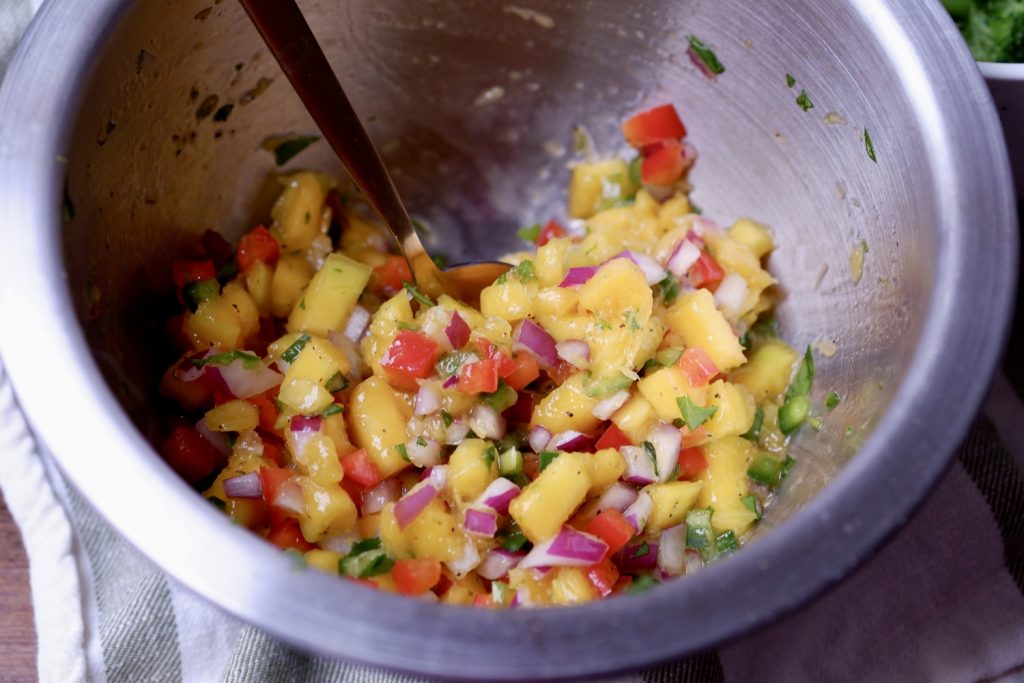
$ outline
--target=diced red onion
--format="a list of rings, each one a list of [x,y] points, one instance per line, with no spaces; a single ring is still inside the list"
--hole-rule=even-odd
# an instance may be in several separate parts
[[[653,509],[653,501],[649,494],[645,491],[641,491],[635,501],[627,508],[623,511],[623,515],[633,526],[637,533],[642,532],[645,527]]]
[[[224,491],[226,496],[230,498],[262,498],[262,489],[260,477],[258,472],[254,471],[246,474],[226,479],[223,482]]]
[[[609,548],[603,541],[596,537],[577,530],[570,526],[564,525],[555,537],[534,547],[518,566],[527,569],[539,567],[574,566],[587,566],[600,562]]]
[[[482,494],[478,497],[474,504],[475,507],[486,507],[501,515],[508,514],[509,503],[521,493],[520,487],[507,479],[500,477],[489,484]]]
[[[470,430],[469,424],[460,419],[456,419],[446,428],[445,435],[445,443],[449,445],[459,445],[466,437]]]
[[[343,333],[345,337],[354,343],[358,343],[366,331],[370,322],[371,316],[368,310],[358,304],[353,310],[346,323]]]
[[[508,571],[518,565],[527,554],[523,552],[514,553],[497,547],[486,554],[476,571],[482,578],[490,580],[497,580],[507,575]]]
[[[608,420],[620,407],[626,403],[630,397],[630,392],[624,389],[610,395],[606,398],[601,400],[591,411],[593,416],[601,420]]]
[[[457,373],[451,375],[448,379],[443,382],[442,387],[446,389],[450,389],[456,386],[458,380]]]
[[[685,574],[692,574],[703,568],[704,564],[699,552],[687,549],[684,554]]]
[[[305,505],[303,492],[301,487],[295,478],[291,478],[286,481],[278,488],[277,493],[272,503],[272,506],[298,514],[303,514],[305,510]]]
[[[638,493],[634,487],[621,482],[616,482],[597,497],[584,504],[573,518],[573,525],[579,528],[584,528],[600,512],[607,509],[615,509],[621,512],[629,507],[638,498]]]
[[[196,431],[202,435],[214,448],[217,452],[223,455],[230,455],[232,450],[225,433],[219,432],[212,432],[204,419],[200,419],[195,425]]]
[[[551,451],[574,452],[589,452],[596,441],[595,437],[573,430],[569,430],[555,435],[548,443],[545,450]]]
[[[462,318],[457,311],[453,312],[451,320],[445,329],[445,333],[454,350],[455,349],[461,349],[469,340],[471,330],[469,326]]]
[[[455,576],[459,578],[467,574],[480,564],[481,558],[474,543],[468,539],[464,546],[462,554],[459,558],[453,561],[445,563]]]
[[[677,278],[681,278],[685,276],[693,265],[699,260],[701,253],[700,248],[691,240],[683,239],[676,246],[672,254],[667,263],[668,268]]]
[[[657,466],[658,481],[666,482],[671,479],[677,464],[681,442],[681,433],[679,429],[665,422],[658,422],[648,434],[646,440],[652,444],[655,451]]]
[[[426,382],[421,384],[415,400],[415,408],[414,412],[416,416],[421,416],[430,415],[439,411],[442,406],[442,398],[434,383]]]
[[[431,482],[438,491],[442,491],[446,485],[449,467],[446,465],[439,465],[429,468],[425,473],[426,477],[425,478]]]
[[[679,575],[685,573],[686,525],[677,525],[664,530],[659,537],[657,560],[658,567],[665,573],[669,575]]]
[[[748,286],[746,280],[741,276],[735,273],[729,273],[720,283],[714,294],[715,303],[728,315],[735,316],[740,315],[747,295]]]
[[[558,364],[558,357],[555,340],[541,327],[529,319],[524,319],[516,326],[513,337],[513,351],[524,350],[534,355],[542,368],[548,369]]]
[[[260,362],[253,368],[246,368],[244,359],[236,359],[227,365],[218,367],[206,366],[212,374],[219,374],[228,390],[234,397],[242,399],[249,398],[281,384],[284,376]]]
[[[626,258],[630,260],[640,268],[644,275],[647,284],[652,286],[664,280],[666,276],[666,270],[653,258],[644,254],[630,250],[626,250],[612,258]]]
[[[507,421],[491,407],[483,404],[479,404],[470,411],[468,422],[470,428],[478,437],[495,440],[502,438],[505,434],[507,427]]]
[[[654,483],[658,480],[655,464],[651,459],[645,448],[633,446],[623,446],[619,450],[626,462],[626,469],[623,480],[629,483],[644,485]]]
[[[439,491],[431,481],[424,481],[413,487],[408,493],[395,503],[394,510],[396,521],[400,529],[404,529],[409,524],[437,497]]]
[[[318,415],[312,416],[296,415],[291,418],[289,427],[291,432],[320,431],[322,427],[322,417]]]
[[[396,478],[392,477],[383,480],[371,488],[364,490],[361,497],[361,513],[365,515],[380,512],[384,508],[386,504],[398,500],[400,493],[400,483]]]
[[[540,426],[535,426],[528,431],[527,438],[531,448],[535,453],[539,453],[545,449],[552,436],[551,432],[545,428]]]
[[[644,552],[644,544],[637,544],[627,545],[621,552],[620,566],[625,571],[650,570],[657,567],[659,544],[655,543],[646,542],[646,552]]]
[[[581,370],[586,370],[590,369],[590,349],[587,343],[581,340],[572,339],[556,343],[556,351],[558,356],[575,367]]]
[[[497,530],[497,514],[492,510],[487,510],[477,509],[470,507],[465,512],[463,526],[469,533],[481,536],[489,537],[493,538]]]
[[[565,277],[559,286],[564,288],[581,285],[585,283],[595,275],[599,269],[599,266],[588,266],[584,267],[579,267],[571,268],[567,273]]]
[[[428,467],[432,467],[441,463],[441,446],[436,440],[420,437],[411,439],[405,444],[407,454],[410,462],[415,466],[424,468]]]

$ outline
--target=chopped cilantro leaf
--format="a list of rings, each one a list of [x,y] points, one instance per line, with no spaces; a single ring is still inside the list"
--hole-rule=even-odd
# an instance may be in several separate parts
[[[442,410],[441,415],[443,422],[446,428],[450,427],[453,422],[453,418],[451,414],[446,411]]]
[[[825,399],[825,405],[826,409],[830,411],[834,409],[839,405],[841,401],[841,397],[837,392],[833,390],[828,393]]]
[[[808,111],[814,107],[813,103],[807,94],[805,90],[802,90],[796,100],[797,105],[804,111]]]
[[[417,445],[421,447],[425,447],[429,445],[427,441],[424,437],[420,436],[421,437],[417,437],[416,441]]]
[[[375,537],[355,542],[352,546],[349,555],[357,555],[371,550],[380,549],[381,547],[381,542],[380,538]]]
[[[625,312],[625,316],[631,330],[635,331],[639,330],[641,326],[635,317],[632,311],[628,310]]]
[[[305,346],[310,340],[310,336],[307,334],[301,334],[282,354],[282,359],[287,362],[290,363],[294,362]]]
[[[399,444],[395,446],[395,449],[399,454],[402,459],[407,462],[411,462],[408,453],[407,448],[405,444]]]
[[[432,254],[431,259],[438,268],[442,270],[446,269],[448,265],[448,258],[441,254]]]
[[[655,475],[661,476],[658,471],[656,451],[652,443],[646,440],[642,443],[642,447],[654,466]]]
[[[680,284],[673,274],[668,273],[665,279],[655,285],[656,293],[661,299],[665,306],[671,306],[677,299],[681,291]]]
[[[502,548],[510,552],[517,552],[527,543],[527,539],[523,533],[516,527],[512,527],[507,535],[500,539],[500,543]]]
[[[535,243],[539,236],[542,229],[542,227],[538,222],[529,226],[521,228],[517,231],[519,238],[530,243]]]
[[[690,54],[700,60],[710,74],[717,75],[725,72],[725,68],[716,55],[712,50],[694,35],[689,35],[688,40],[690,45],[689,50]]]
[[[547,451],[542,451],[539,455],[539,463],[540,471],[544,471],[560,454],[559,452]]]
[[[718,411],[716,406],[711,406],[705,408],[697,405],[687,396],[679,396],[676,400],[681,414],[687,426],[691,432],[696,430]]]
[[[876,155],[872,139],[867,129],[865,129],[864,132],[865,147],[869,159],[876,163],[877,163]]]
[[[796,79],[790,74],[786,72],[785,78],[787,87],[792,88],[796,83]]]
[[[336,403],[329,406],[323,411],[321,415],[325,418],[330,417],[337,414],[343,413],[344,409],[342,405]]]
[[[299,136],[281,141],[273,150],[275,157],[275,161],[278,166],[284,165],[301,152],[312,144],[320,139],[319,136]]]
[[[498,455],[495,447],[491,446],[486,449],[482,455],[482,459],[486,468],[490,469]]]
[[[657,583],[653,577],[649,575],[643,575],[636,578],[629,586],[626,590],[627,593],[632,594],[638,594],[646,592],[655,586]]]
[[[638,546],[636,546],[631,555],[632,558],[636,558],[643,557],[649,554],[650,550],[649,544],[645,541]]]
[[[343,390],[349,386],[349,381],[341,372],[337,372],[330,378],[326,382],[325,387],[329,393],[335,393]]]
[[[741,497],[741,503],[748,509],[756,514],[756,520],[760,520],[762,516],[762,509],[761,504],[756,495],[750,494],[745,496]]]
[[[402,285],[410,296],[422,304],[428,306],[435,306],[434,302],[428,297],[418,290],[417,286],[405,280]]]
[[[741,436],[743,438],[756,443],[759,439],[764,417],[764,412],[759,405],[755,409],[754,419],[749,430]]]

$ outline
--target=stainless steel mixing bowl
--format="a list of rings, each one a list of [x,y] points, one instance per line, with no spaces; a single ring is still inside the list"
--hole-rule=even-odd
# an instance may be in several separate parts
[[[50,0],[29,31],[0,94],[0,313],[3,356],[28,416],[68,477],[122,534],[178,581],[224,609],[310,651],[448,677],[564,677],[638,666],[708,648],[791,610],[843,577],[904,522],[942,472],[980,402],[1001,347],[1016,275],[1017,234],[1006,155],[988,91],[940,4],[926,0],[765,0],[590,2],[559,0],[307,1],[302,4],[415,211],[434,222],[452,256],[491,256],[515,244],[514,227],[562,212],[572,126],[583,123],[606,153],[621,148],[616,123],[630,110],[665,101],[676,102],[702,155],[694,178],[696,203],[724,222],[747,214],[773,225],[780,246],[770,265],[790,295],[778,312],[783,336],[797,344],[835,342],[835,356],[820,354],[814,401],[833,388],[845,397],[818,435],[806,428],[793,449],[799,463],[756,538],[738,555],[644,595],[574,608],[501,612],[453,608],[381,594],[316,572],[294,572],[290,560],[221,516],[171,473],[152,449],[154,392],[169,261],[207,227],[235,237],[266,215],[274,161],[259,145],[267,134],[313,131],[302,108],[235,3],[207,0]],[[684,53],[689,33],[714,47],[728,71],[712,82],[699,75]],[[321,142],[289,165],[336,168]],[[868,247],[862,280],[854,284],[848,261],[862,239]],[[804,112],[794,101],[803,88],[815,106]],[[865,152],[864,129],[871,132],[877,163]]]

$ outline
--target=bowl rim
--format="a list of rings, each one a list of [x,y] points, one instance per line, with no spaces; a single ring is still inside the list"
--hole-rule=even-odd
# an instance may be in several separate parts
[[[1024,81],[1024,63],[1003,63],[978,61],[977,64],[982,76],[989,81]]]
[[[1002,348],[1011,313],[1017,254],[1016,218],[1007,157],[995,111],[978,70],[940,4],[924,0],[850,0],[863,19],[870,22],[917,103],[944,226],[935,269],[944,274],[931,295],[920,346],[892,405],[859,453],[807,507],[759,541],[710,570],[643,595],[572,608],[499,612],[453,608],[370,591],[315,571],[296,575],[289,559],[246,531],[236,529],[170,472],[128,420],[96,367],[77,321],[63,269],[60,208],[64,169],[61,161],[97,47],[131,4],[131,0],[52,0],[43,6],[23,39],[0,92],[0,228],[7,232],[9,248],[0,251],[0,349],[23,410],[69,480],[123,536],[185,587],[240,618],[309,651],[388,668],[450,678],[571,678],[647,665],[712,647],[792,610],[844,578],[907,519],[946,468],[988,385]],[[669,637],[607,628],[607,623],[674,623],[684,609],[701,628],[683,623]],[[54,412],[52,389],[38,380],[40,357],[74,403],[73,414]],[[106,475],[80,454],[83,442],[98,450],[130,486]],[[955,407],[929,390],[939,371],[959,391]],[[991,294],[963,308],[966,286]],[[952,228],[984,216],[971,236]],[[886,501],[874,514],[864,514],[864,501]],[[957,89],[935,88],[940,79],[956,78]],[[955,127],[956,117],[970,114],[973,126]],[[152,508],[151,490],[161,491],[161,509]],[[930,414],[924,421],[906,405]],[[246,567],[229,577],[224,567]]]

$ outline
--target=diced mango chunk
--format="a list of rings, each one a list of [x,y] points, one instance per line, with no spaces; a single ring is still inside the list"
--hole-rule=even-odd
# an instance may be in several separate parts
[[[498,475],[497,451],[489,442],[479,439],[465,439],[451,455],[449,461],[448,484],[459,500],[466,502],[474,501]]]
[[[699,289],[680,296],[676,303],[667,311],[666,315],[670,329],[681,337],[687,347],[696,347],[705,350],[719,369],[724,371],[737,367],[746,361],[738,338],[723,315],[715,306],[712,294],[707,289]]]
[[[584,500],[592,484],[588,460],[592,455],[579,453],[563,453],[548,465],[535,480],[526,486],[510,506],[510,514],[530,540],[536,544],[554,537],[576,509]]]
[[[370,377],[354,388],[350,401],[349,425],[351,438],[357,447],[364,448],[377,467],[383,477],[389,477],[410,465],[395,446],[407,442],[406,424],[412,415],[412,409],[408,402],[399,397],[386,381],[379,377]]]
[[[346,321],[354,309],[359,297],[369,280],[372,270],[367,266],[339,253],[328,255],[321,269],[313,276],[299,302],[291,312],[287,326],[290,331],[305,331],[325,337],[329,331],[337,329]]]
[[[704,485],[702,481],[690,482],[686,480],[666,483],[650,485],[644,489],[651,497],[654,506],[645,529],[650,532],[656,532],[681,523],[685,521],[686,514],[694,505]]]
[[[697,505],[702,508],[713,507],[712,526],[717,534],[731,529],[738,537],[743,535],[756,519],[756,513],[745,506],[740,499],[749,493],[748,466],[757,448],[744,438],[728,437],[702,446],[709,466],[699,477],[705,484],[697,500]]]

